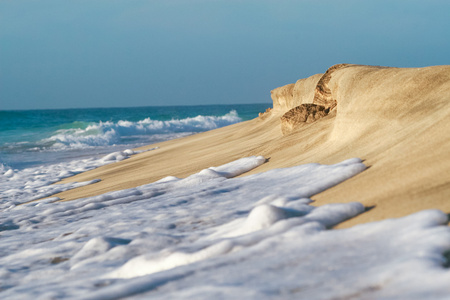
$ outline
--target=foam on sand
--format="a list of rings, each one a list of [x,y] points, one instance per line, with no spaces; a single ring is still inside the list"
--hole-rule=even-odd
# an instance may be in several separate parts
[[[263,156],[251,156],[217,167],[209,168],[183,179],[171,177],[150,184],[75,201],[50,203],[46,201],[38,201],[14,207],[0,213],[2,242],[0,246],[0,296],[7,298],[62,298],[115,299],[129,296],[164,299],[182,298],[209,299],[213,297],[264,299],[276,297],[315,299],[356,298],[384,299],[391,297],[405,299],[420,299],[424,296],[435,299],[448,297],[450,273],[442,267],[448,263],[443,254],[450,250],[450,229],[446,225],[448,215],[436,210],[429,210],[399,219],[366,224],[343,230],[327,230],[340,222],[365,212],[362,203],[331,204],[318,207],[311,206],[311,196],[367,171],[361,159],[352,159],[333,165],[310,164],[269,171],[240,178],[235,177],[267,163]]]
[[[103,157],[96,159],[92,158],[59,163],[55,164],[28,168],[21,170],[13,169],[0,164],[0,209],[7,209],[23,203],[51,196],[57,193],[99,182],[100,180],[96,179],[80,182],[72,182],[61,184],[52,184],[65,178],[105,165],[121,161],[126,159],[136,154],[156,149],[158,148],[151,148],[146,150],[139,150],[139,151],[128,149],[111,153]],[[51,202],[60,199],[58,198],[45,200]]]

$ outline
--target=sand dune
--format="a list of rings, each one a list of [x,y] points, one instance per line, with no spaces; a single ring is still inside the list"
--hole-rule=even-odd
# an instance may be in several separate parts
[[[248,155],[262,155],[269,158],[268,162],[247,174],[312,162],[332,164],[353,157],[361,157],[370,168],[364,172],[314,197],[318,206],[326,203],[358,201],[373,209],[340,225],[344,227],[359,223],[403,216],[423,209],[436,208],[450,213],[450,109],[450,66],[438,66],[422,68],[393,68],[353,65],[345,65],[324,74],[318,74],[272,91],[273,110],[253,120],[184,138],[149,146],[160,149],[143,153],[121,162],[106,166],[66,179],[66,181],[82,181],[100,178],[101,182],[55,195],[65,200],[70,200],[99,194],[109,191],[133,187],[155,181],[169,175],[184,177],[208,167],[220,165]],[[280,118],[288,111],[300,105],[314,102],[318,105],[326,104],[329,108],[328,115],[311,123],[301,122],[294,126],[288,134],[282,135]]]

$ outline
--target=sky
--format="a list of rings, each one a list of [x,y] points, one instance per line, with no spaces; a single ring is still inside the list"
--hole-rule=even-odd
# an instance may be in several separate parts
[[[179,105],[255,103],[271,103],[269,90],[324,71],[336,63],[347,63],[404,67],[419,67],[450,64],[450,42],[448,31],[450,27],[450,1],[442,0],[352,0],[247,1],[225,0],[0,0],[0,110]]]

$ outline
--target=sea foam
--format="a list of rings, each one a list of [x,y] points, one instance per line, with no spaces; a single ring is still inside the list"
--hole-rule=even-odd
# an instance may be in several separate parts
[[[93,180],[85,182],[77,182],[61,184],[52,184],[62,179],[108,164],[126,159],[133,155],[143,152],[158,149],[152,147],[151,149],[138,151],[129,149],[114,152],[99,158],[92,158],[65,162],[28,168],[21,170],[11,168],[0,164],[0,209],[10,209],[19,204],[50,196],[57,193],[82,186],[98,182],[98,180]]]
[[[2,241],[0,245],[0,295],[4,298],[61,298],[114,299],[125,297],[165,299],[201,299],[222,298],[271,299],[275,298],[328,299],[448,299],[450,274],[444,267],[448,262],[443,254],[450,250],[450,231],[445,213],[435,210],[424,211],[398,219],[365,224],[342,230],[330,230],[334,225],[364,212],[362,203],[331,204],[318,207],[312,206],[310,197],[367,169],[360,159],[351,159],[335,165],[309,164],[235,178],[267,161],[264,157],[254,156],[241,159],[222,166],[212,167],[183,179],[172,177],[134,188],[66,202],[35,201],[0,212],[0,226]]]

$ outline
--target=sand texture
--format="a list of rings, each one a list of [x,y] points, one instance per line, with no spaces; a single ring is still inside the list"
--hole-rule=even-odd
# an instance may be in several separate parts
[[[207,132],[150,146],[160,149],[142,153],[121,162],[106,166],[69,178],[64,181],[84,181],[100,178],[101,182],[58,194],[61,199],[70,200],[137,186],[157,180],[169,175],[184,177],[208,167],[220,165],[248,155],[262,155],[269,159],[266,163],[243,176],[272,169],[313,162],[331,164],[353,157],[361,157],[369,168],[360,174],[313,197],[316,205],[339,202],[359,201],[371,209],[359,216],[343,223],[338,227],[346,227],[360,223],[402,216],[425,209],[436,208],[450,214],[450,66],[437,66],[422,68],[392,68],[345,64],[334,66],[323,74],[318,74],[272,91],[273,109],[256,119]],[[311,122],[295,122],[283,136],[281,117],[290,110],[308,102],[326,107],[328,114]]]

